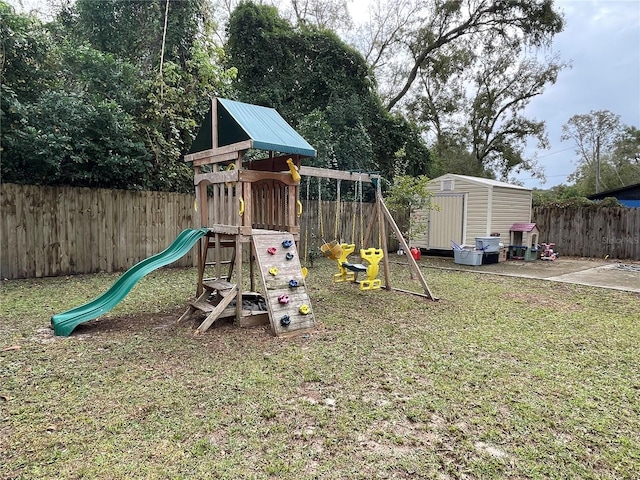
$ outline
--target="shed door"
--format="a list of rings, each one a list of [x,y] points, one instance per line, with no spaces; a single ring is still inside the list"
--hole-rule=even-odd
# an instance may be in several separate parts
[[[462,244],[464,240],[464,194],[448,194],[438,193],[432,199],[432,203],[440,207],[439,211],[434,210],[430,210],[429,214],[428,233],[428,248],[433,249],[443,249],[450,250],[452,240],[458,244]]]

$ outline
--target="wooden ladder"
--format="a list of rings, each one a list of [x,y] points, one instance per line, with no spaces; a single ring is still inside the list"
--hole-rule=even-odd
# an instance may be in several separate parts
[[[204,285],[208,282],[222,280],[231,281],[236,255],[236,242],[233,236],[215,233],[209,235],[202,241],[206,242],[201,253],[204,257],[201,266],[202,270],[199,275]],[[225,275],[222,270],[224,266],[228,266],[228,271]],[[198,292],[202,292],[203,285],[199,285]]]
[[[196,330],[196,335],[207,331],[217,319],[235,315],[235,308],[231,307],[226,311],[233,300],[237,299],[239,290],[236,284],[232,284],[225,281],[209,281],[204,284],[204,291],[194,302],[190,302],[189,307],[178,320],[179,323],[188,318],[196,312],[199,311],[207,313],[207,316]]]

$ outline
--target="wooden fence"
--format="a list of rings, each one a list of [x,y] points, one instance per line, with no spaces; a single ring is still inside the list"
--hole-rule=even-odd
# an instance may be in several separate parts
[[[199,226],[194,210],[195,195],[160,192],[134,192],[114,190],[64,187],[49,187],[3,184],[0,187],[0,277],[4,279],[25,278],[104,272],[124,271],[136,263],[165,249],[182,230]],[[321,206],[315,201],[310,201],[301,217],[300,254],[312,260],[323,240],[330,241],[335,239],[336,225],[335,218],[338,213],[337,238],[359,244],[361,219],[365,233],[373,212],[371,204],[364,204],[360,215],[360,204],[343,202],[336,211],[336,202],[323,201]],[[192,266],[196,264],[195,256],[192,252],[172,265],[177,266]],[[378,232],[374,229],[370,246],[377,246],[379,241]],[[389,237],[389,246],[396,249],[397,242]]]
[[[144,192],[64,187],[49,187],[2,184],[0,188],[0,278],[7,279],[66,275],[89,273],[123,271],[140,261],[163,250],[185,229],[199,226],[194,210],[195,195],[160,192]],[[640,260],[640,209],[617,207],[612,208],[572,207],[567,208],[540,207],[533,209],[533,218],[541,232],[541,242],[553,242],[561,255]],[[309,201],[301,218],[300,255],[311,262],[324,241],[341,240],[360,244],[373,215],[373,205],[343,202],[338,206],[332,201]],[[192,252],[173,264],[177,266],[194,266],[196,261]],[[368,247],[380,245],[379,232],[374,227]],[[395,250],[398,244],[387,228],[387,241],[390,250]],[[395,219],[403,229],[403,220]]]
[[[552,242],[556,244],[555,250],[561,255],[571,256],[592,257],[621,259],[640,260],[640,208],[610,207],[599,208],[592,206],[590,207],[537,207],[533,209],[532,221],[536,223],[541,233],[541,242],[547,243]]]
[[[134,192],[114,190],[62,187],[47,187],[3,184],[0,188],[0,269],[2,278],[24,278],[86,273],[122,271],[141,260],[166,248],[182,229],[193,226],[193,196],[164,192]],[[190,254],[177,262],[179,266],[193,265],[194,257]]]

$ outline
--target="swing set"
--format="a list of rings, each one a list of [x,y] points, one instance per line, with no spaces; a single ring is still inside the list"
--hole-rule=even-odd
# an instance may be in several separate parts
[[[338,171],[313,167],[301,166],[299,170],[300,175],[306,178],[306,198],[308,206],[310,187],[310,177],[316,177],[318,188],[318,220],[319,238],[322,242],[319,248],[324,257],[337,261],[338,272],[333,275],[334,283],[350,282],[357,283],[361,291],[385,289],[421,296],[433,300],[438,300],[432,294],[416,261],[412,256],[407,256],[412,273],[413,278],[417,278],[423,287],[424,293],[413,292],[392,287],[388,256],[383,253],[388,251],[386,237],[386,226],[391,227],[405,251],[409,251],[409,247],[384,202],[380,187],[381,175],[371,173]],[[336,202],[333,240],[326,242],[325,235],[324,214],[322,204],[322,183],[324,179],[336,180]],[[354,197],[356,208],[353,213],[353,217],[350,242],[343,241],[340,235],[340,222],[343,217],[342,210],[341,188],[343,181],[354,182]],[[375,201],[373,211],[365,232],[364,217],[364,205],[362,189],[364,181],[369,183],[375,188]],[[359,242],[360,263],[351,263],[348,257],[356,251],[356,242]],[[305,232],[305,250],[309,252],[310,211]],[[378,247],[369,246],[376,226],[378,235]],[[359,273],[367,275],[365,280],[358,280]],[[378,277],[381,265],[384,281]],[[308,258],[305,253],[305,263]]]

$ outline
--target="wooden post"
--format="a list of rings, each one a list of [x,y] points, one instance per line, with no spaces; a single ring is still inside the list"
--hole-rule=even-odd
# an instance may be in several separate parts
[[[391,226],[406,253],[406,257],[409,261],[409,265],[417,276],[421,283],[425,292],[431,300],[437,300],[437,298],[433,296],[416,261],[410,253],[410,249],[399,228],[383,201],[382,197],[381,195],[379,205],[385,217]]]
[[[384,255],[383,260],[383,266],[385,281],[385,288],[390,291],[391,287],[390,270],[389,261],[389,255],[387,243],[387,238],[386,234],[385,221],[381,211],[381,199],[380,188],[376,185],[376,212],[378,220],[379,235],[381,240],[380,248],[382,248]]]
[[[242,317],[242,304],[243,282],[243,274],[242,263],[243,259],[242,250],[242,234],[237,234],[235,237],[235,270],[236,268],[235,278],[238,289],[236,301],[236,320],[237,324],[240,324]],[[227,280],[231,283],[231,278]]]

